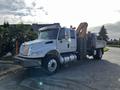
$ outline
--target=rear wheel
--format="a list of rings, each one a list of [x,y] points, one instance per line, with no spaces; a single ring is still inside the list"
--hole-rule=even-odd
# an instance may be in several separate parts
[[[94,50],[94,56],[93,54],[94,59],[101,60],[103,55],[102,50],[103,49],[96,49],[98,50]]]
[[[46,56],[42,64],[43,64],[43,68],[45,69],[46,73],[50,75],[55,73],[59,70],[60,66],[59,59],[57,57],[50,55],[48,56]]]

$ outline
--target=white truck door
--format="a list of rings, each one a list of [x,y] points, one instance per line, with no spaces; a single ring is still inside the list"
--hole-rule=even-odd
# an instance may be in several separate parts
[[[60,53],[71,52],[76,51],[76,45],[75,32],[72,31],[74,30],[67,29],[63,29],[65,28],[61,29],[59,35],[57,43],[57,49],[58,49]],[[74,35],[73,36],[73,34],[74,34]]]
[[[59,34],[57,42],[57,49],[58,49],[60,53],[69,52],[70,47],[69,43],[68,39],[69,41],[69,31],[67,29],[63,28],[62,28],[59,33]]]

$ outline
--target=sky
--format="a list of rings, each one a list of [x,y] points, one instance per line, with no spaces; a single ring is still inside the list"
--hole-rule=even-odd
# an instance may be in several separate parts
[[[71,24],[72,25],[76,27],[82,22],[88,22],[89,27],[94,27],[102,25],[108,23],[114,23],[120,21],[120,0],[0,0],[0,24],[3,24],[4,21],[7,21],[11,23],[18,23],[20,22],[33,24],[31,23],[54,23],[58,22],[61,23],[62,26],[67,26],[68,28]]]

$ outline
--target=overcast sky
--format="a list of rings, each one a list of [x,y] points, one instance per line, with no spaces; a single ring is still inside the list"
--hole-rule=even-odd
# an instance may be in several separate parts
[[[59,22],[64,26],[69,26],[71,25],[78,26],[79,23],[84,21],[88,22],[90,28],[91,27],[102,25],[108,23],[114,23],[118,21],[120,21],[120,0],[0,0],[0,24],[3,24],[4,21],[8,21],[11,23],[18,23],[21,21],[23,21],[25,23],[48,23]]]

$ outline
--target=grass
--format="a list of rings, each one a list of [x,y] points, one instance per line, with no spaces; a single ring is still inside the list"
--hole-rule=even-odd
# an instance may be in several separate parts
[[[105,52],[109,51],[109,48],[106,48],[105,46],[104,51]]]

